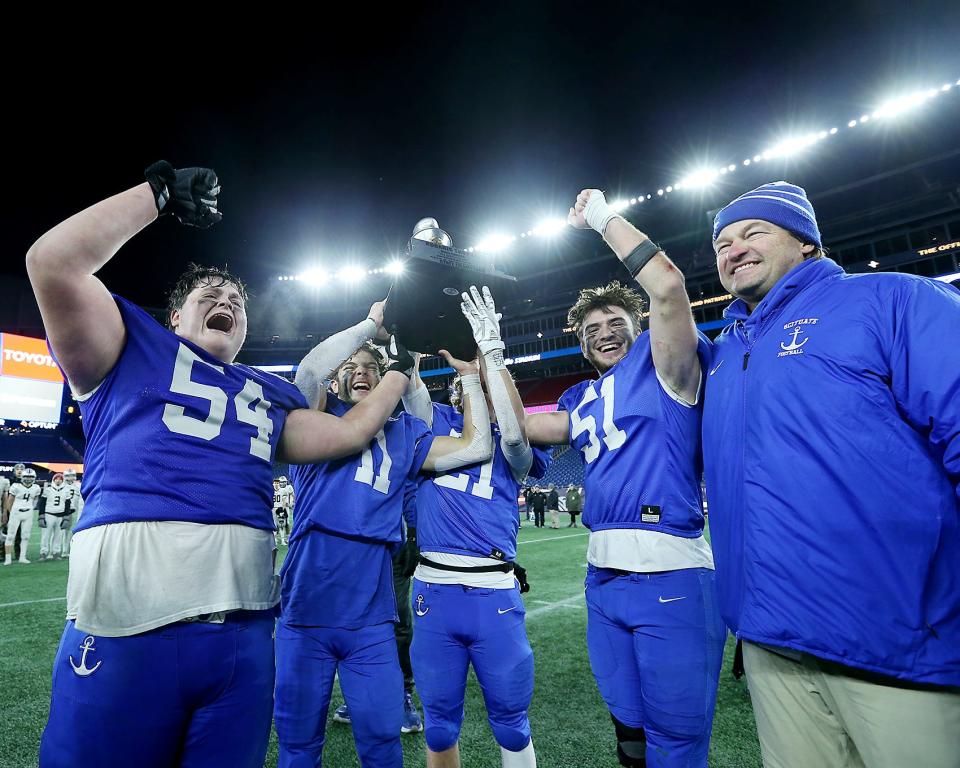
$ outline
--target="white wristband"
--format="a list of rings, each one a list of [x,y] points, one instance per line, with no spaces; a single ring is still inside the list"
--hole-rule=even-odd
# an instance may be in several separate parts
[[[497,341],[483,342],[479,345],[480,351],[483,356],[487,366],[488,370],[501,370],[505,369],[504,358],[505,343],[501,340],[495,340]]]
[[[583,212],[585,219],[590,226],[602,236],[610,220],[618,215],[606,202],[604,194],[597,192],[591,194]]]
[[[483,393],[481,383],[480,374],[469,374],[461,376],[460,380],[463,393],[483,397]]]

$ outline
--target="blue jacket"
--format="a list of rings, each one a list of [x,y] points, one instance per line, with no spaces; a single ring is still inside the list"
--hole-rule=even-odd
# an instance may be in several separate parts
[[[848,275],[831,260],[807,260],[783,277],[751,314],[740,300],[729,306],[725,316],[734,321],[716,340],[706,385],[703,440],[712,541],[723,617],[739,638],[810,653],[818,657],[910,681],[960,686],[960,350],[960,295],[948,285],[901,274]]]

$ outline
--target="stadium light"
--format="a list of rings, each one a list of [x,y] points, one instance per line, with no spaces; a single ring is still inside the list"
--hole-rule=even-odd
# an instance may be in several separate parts
[[[398,276],[403,273],[405,268],[403,262],[397,259],[395,259],[388,263],[385,268],[386,273],[391,275]]]
[[[563,232],[567,225],[565,219],[559,218],[550,218],[542,220],[532,231],[532,234],[542,237],[553,237]],[[528,233],[524,233],[524,236]]]
[[[937,90],[930,91],[919,91],[899,97],[891,99],[883,103],[873,115],[873,117],[895,117],[920,106],[930,99],[937,95]]]
[[[303,282],[314,287],[321,287],[329,282],[330,278],[329,274],[324,270],[319,268],[315,268],[306,271],[294,277],[293,279]]]
[[[684,189],[699,189],[708,186],[721,176],[735,172],[740,165],[745,167],[776,158],[786,158],[806,150],[814,144],[837,135],[844,130],[854,129],[871,121],[896,117],[916,109],[945,92],[960,92],[960,79],[937,86],[912,92],[883,102],[876,109],[849,120],[846,124],[813,131],[805,135],[789,137],[758,153],[747,157],[739,163],[728,163],[713,169],[703,168],[693,171],[671,185],[650,192],[627,195],[610,203],[612,210],[619,212],[657,197],[666,198],[672,192]],[[469,254],[477,252],[500,253],[519,238],[527,239],[535,235],[545,237],[561,233],[563,229],[559,221],[551,220],[541,222],[535,227],[514,235],[499,233],[489,236],[478,244],[463,249]],[[391,266],[374,269],[357,267],[340,269],[336,274],[346,281],[355,282],[366,274],[375,275],[391,271]],[[329,282],[329,275],[311,270],[301,275],[283,275],[278,278],[282,281],[300,281],[316,285]],[[864,138],[872,132],[863,132]]]
[[[347,265],[339,269],[337,273],[337,278],[342,282],[353,284],[361,282],[365,278],[367,274],[366,270],[354,265]]]
[[[476,251],[488,253],[498,253],[504,251],[512,242],[516,240],[516,236],[510,236],[502,234],[494,234],[489,236],[479,243],[475,248]]]

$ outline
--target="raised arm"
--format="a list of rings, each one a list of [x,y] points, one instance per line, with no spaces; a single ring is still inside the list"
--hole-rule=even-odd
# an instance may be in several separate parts
[[[323,409],[326,396],[325,383],[336,369],[366,341],[374,339],[382,330],[385,300],[372,304],[365,320],[351,327],[332,335],[317,345],[301,360],[296,373],[294,382],[306,399],[311,409]]]
[[[696,402],[700,384],[700,367],[697,351],[698,338],[682,273],[658,246],[608,206],[601,190],[587,189],[580,192],[568,216],[568,222],[578,229],[592,228],[599,233],[650,298],[650,337],[653,362],[660,379],[676,394],[689,403]]]
[[[533,456],[524,428],[525,411],[512,377],[506,367],[503,354],[505,345],[501,337],[499,322],[501,318],[489,289],[484,285],[482,298],[476,287],[471,286],[469,293],[462,293],[462,310],[471,326],[481,354],[481,368],[501,434],[501,448],[517,481],[522,482],[532,467]]]
[[[440,350],[441,354],[452,367],[460,374],[463,396],[463,407],[464,427],[460,437],[440,436],[434,439],[423,467],[427,471],[446,472],[460,467],[483,462],[490,459],[493,451],[489,412],[482,389],[478,369],[475,364],[454,358],[445,350]]]
[[[431,428],[433,424],[433,407],[430,395],[419,373],[419,366],[422,355],[418,353],[413,353],[415,364],[409,385],[402,398],[404,409],[412,415],[422,420]]]
[[[26,259],[27,271],[39,306],[50,345],[75,392],[85,394],[97,386],[114,366],[125,344],[126,333],[119,310],[106,287],[95,275],[129,239],[158,217],[158,211],[172,212],[184,223],[206,228],[221,219],[215,207],[219,184],[212,170],[195,168],[176,171],[166,163],[158,163],[146,170],[148,181],[96,204],[76,214],[42,235],[29,249]]]
[[[278,460],[298,464],[317,463],[355,454],[363,450],[392,415],[408,383],[413,367],[412,357],[394,338],[385,348],[390,364],[379,385],[366,397],[341,418],[318,410],[298,409],[288,415],[280,439]]]

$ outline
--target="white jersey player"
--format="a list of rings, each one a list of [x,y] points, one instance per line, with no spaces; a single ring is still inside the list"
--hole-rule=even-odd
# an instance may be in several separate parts
[[[61,543],[61,555],[65,558],[69,556],[73,525],[80,517],[83,510],[84,500],[81,494],[81,485],[78,481],[76,471],[71,468],[64,471],[65,486],[71,490],[71,513],[61,518],[61,528],[63,532]]]
[[[277,543],[287,545],[294,503],[294,490],[285,476],[280,476],[274,483],[274,517],[277,528]]]
[[[13,547],[16,536],[17,530],[21,529],[21,548],[19,562],[26,564],[30,562],[26,557],[26,553],[32,528],[34,511],[36,507],[37,501],[41,494],[41,488],[35,484],[36,478],[36,472],[31,468],[25,468],[21,474],[19,482],[13,483],[7,493],[6,504],[9,510],[9,519],[7,533],[5,541],[5,560],[4,565],[10,565],[12,561]]]
[[[44,525],[42,530],[40,556],[42,560],[60,558],[62,551],[63,521],[71,515],[71,504],[74,493],[74,489],[68,486],[64,481],[64,474],[56,473],[53,477],[51,483],[43,489],[42,498],[43,509],[42,513]]]

